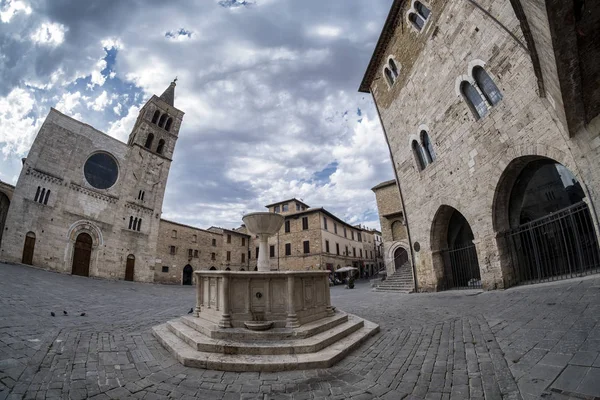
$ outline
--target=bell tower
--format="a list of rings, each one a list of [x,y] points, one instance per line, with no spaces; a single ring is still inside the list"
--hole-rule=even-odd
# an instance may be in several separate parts
[[[184,113],[174,107],[175,90],[177,77],[163,93],[159,98],[154,94],[142,108],[132,131],[129,137],[128,144],[131,146],[138,146],[147,151],[171,160],[172,158],[176,142]]]

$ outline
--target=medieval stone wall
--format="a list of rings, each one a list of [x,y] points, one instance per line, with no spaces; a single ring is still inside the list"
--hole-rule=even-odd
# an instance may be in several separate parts
[[[212,267],[219,269],[223,251],[223,235],[205,230],[161,219],[160,224],[156,257],[156,265],[154,273],[154,281],[158,283],[183,284],[183,269],[189,264],[194,270],[208,270]],[[213,252],[216,257],[213,261]]]
[[[440,289],[443,276],[443,261],[438,253],[443,247],[444,228],[442,206],[450,206],[464,215],[473,230],[480,268],[484,286],[489,289],[505,287],[511,280],[511,267],[502,256],[496,237],[499,232],[494,229],[493,212],[507,205],[496,201],[498,193],[511,190],[498,184],[512,160],[525,156],[548,157],[564,165],[584,184],[588,203],[597,202],[600,173],[597,162],[600,143],[600,124],[596,119],[571,138],[561,120],[559,105],[538,95],[536,78],[530,56],[524,47],[503,29],[502,25],[523,42],[523,34],[510,2],[478,1],[480,5],[494,16],[498,23],[466,1],[452,0],[446,2],[430,1],[432,14],[422,33],[407,25],[397,26],[394,39],[388,44],[387,53],[395,58],[400,67],[400,78],[390,90],[382,73],[383,65],[372,83],[371,89],[380,110],[404,197],[413,247],[417,241],[421,250],[414,252],[419,290]],[[462,80],[473,81],[471,74],[474,65],[482,65],[502,92],[503,99],[482,118],[477,121],[457,89]],[[418,139],[420,130],[427,130],[438,158],[421,172],[411,149],[411,140]],[[390,233],[382,227],[384,236]]]

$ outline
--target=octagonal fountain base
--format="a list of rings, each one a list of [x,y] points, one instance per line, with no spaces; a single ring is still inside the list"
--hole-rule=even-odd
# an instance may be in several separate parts
[[[155,337],[185,366],[227,371],[275,371],[331,367],[371,336],[378,332],[379,326],[356,316],[335,310],[330,305],[328,271],[294,272],[243,272],[204,271],[195,273],[197,288],[197,304],[194,315],[179,318],[153,328]]]

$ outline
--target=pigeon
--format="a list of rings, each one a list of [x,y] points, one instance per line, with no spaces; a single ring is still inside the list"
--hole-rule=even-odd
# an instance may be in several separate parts
[[[188,313],[189,314],[193,313],[193,309],[192,307]]]
[[[55,317],[55,314],[56,313],[52,312],[50,313],[52,317]]]
[[[84,316],[87,314],[84,312],[80,314],[80,316]]]
[[[63,314],[66,315],[68,315],[67,311],[64,311],[63,309]]]

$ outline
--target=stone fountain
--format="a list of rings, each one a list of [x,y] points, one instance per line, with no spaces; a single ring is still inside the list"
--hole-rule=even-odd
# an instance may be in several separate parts
[[[285,218],[277,213],[260,212],[246,215],[242,218],[250,232],[259,238],[259,255],[256,272],[210,271],[196,271],[196,306],[192,316],[185,316],[153,328],[155,336],[182,364],[188,366],[227,371],[274,371],[330,367],[380,329],[377,325],[353,315],[334,309],[330,301],[328,271],[269,271],[268,238],[278,232]]]

